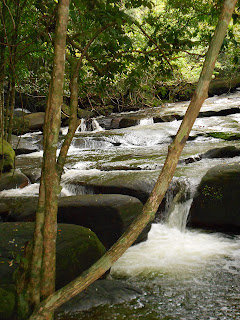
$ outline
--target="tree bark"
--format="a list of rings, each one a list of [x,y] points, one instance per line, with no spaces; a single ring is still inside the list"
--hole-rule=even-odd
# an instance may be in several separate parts
[[[121,237],[110,249],[105,255],[80,276],[73,281],[44,300],[35,311],[30,318],[30,320],[43,320],[46,312],[53,311],[58,307],[85,289],[107,271],[112,265],[126,250],[135,240],[143,229],[154,217],[159,205],[162,200],[165,193],[172,178],[182,150],[187,140],[195,120],[198,114],[202,104],[207,96],[209,84],[218,54],[234,9],[236,4],[237,0],[225,0],[223,5],[218,24],[206,57],[200,78],[195,92],[187,111],[183,121],[173,142],[169,148],[167,157],[164,166],[155,186],[147,202],[144,207],[141,215],[136,219],[125,233]]]
[[[61,119],[61,107],[63,100],[63,86],[65,66],[65,56],[66,36],[69,11],[69,0],[60,0],[58,4],[58,12],[55,35],[54,48],[54,55],[53,68],[45,115],[44,128],[44,142],[43,140],[44,152],[38,206],[36,214],[36,219],[33,243],[33,252],[31,262],[29,289],[30,293],[30,303],[35,307],[40,303],[40,299],[44,299],[55,291],[55,270],[57,223],[58,197],[60,190],[60,182],[56,166],[56,155]],[[53,315],[51,312],[45,314],[44,319],[47,320],[52,319]]]

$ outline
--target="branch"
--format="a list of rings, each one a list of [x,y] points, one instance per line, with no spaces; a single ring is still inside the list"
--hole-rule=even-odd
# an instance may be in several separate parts
[[[156,41],[151,38],[151,36],[149,36],[145,30],[136,22],[133,23],[141,30],[141,31],[154,45],[155,43],[155,45],[162,54],[165,59],[170,67],[171,71],[173,71],[172,65],[171,64],[169,60],[164,52],[157,43]]]

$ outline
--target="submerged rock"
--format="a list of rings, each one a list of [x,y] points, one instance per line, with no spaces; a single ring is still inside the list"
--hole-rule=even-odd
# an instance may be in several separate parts
[[[240,163],[233,163],[218,165],[210,169],[203,178],[198,188],[191,207],[190,212],[189,225],[195,227],[201,227],[214,230],[240,232],[240,228],[240,173]]]
[[[122,303],[134,299],[142,293],[141,290],[135,287],[118,280],[111,280],[106,279],[102,280],[99,280],[95,282],[82,292],[61,306],[57,309],[56,313],[66,313],[70,314],[85,310],[98,306],[107,304],[110,305]]]

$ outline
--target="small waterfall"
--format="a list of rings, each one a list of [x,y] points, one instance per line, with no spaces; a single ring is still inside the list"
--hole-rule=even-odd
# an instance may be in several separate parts
[[[143,118],[145,119],[140,119],[139,124],[139,125],[143,126],[144,125],[150,125],[154,123],[154,122],[153,118]]]
[[[101,127],[96,119],[92,119],[92,126],[94,131],[103,131],[105,130]]]

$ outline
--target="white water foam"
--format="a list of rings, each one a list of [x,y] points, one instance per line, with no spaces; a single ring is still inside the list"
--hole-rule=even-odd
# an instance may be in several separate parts
[[[153,118],[143,118],[145,119],[140,119],[139,124],[140,126],[149,125],[153,124],[154,122]]]
[[[218,258],[231,257],[240,247],[240,240],[234,241],[226,238],[218,234],[208,234],[195,231],[188,231],[182,232],[176,228],[171,228],[164,224],[153,224],[147,241],[129,248],[126,252],[114,265],[111,270],[112,274],[124,276],[145,276],[153,274],[178,274],[180,275],[196,273],[208,265],[217,263]]]

